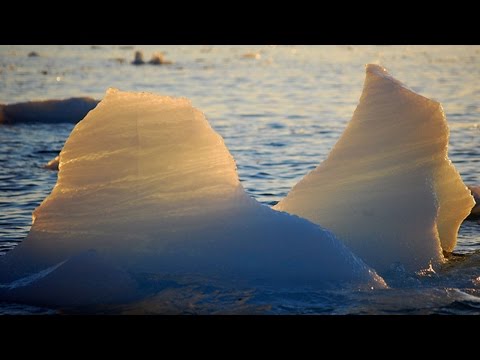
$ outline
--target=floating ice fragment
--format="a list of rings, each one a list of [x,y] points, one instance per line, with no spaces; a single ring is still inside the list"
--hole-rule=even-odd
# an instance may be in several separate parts
[[[471,218],[475,218],[480,217],[480,186],[468,186],[469,190],[470,190],[475,201],[475,205],[472,209],[470,215]]]
[[[193,274],[268,286],[319,287],[341,285],[385,287],[383,279],[354,255],[331,233],[304,219],[270,209],[249,197],[239,182],[235,164],[221,137],[215,133],[202,113],[193,107],[188,100],[144,93],[130,93],[109,89],[104,99],[73,130],[60,154],[60,167],[57,183],[51,193],[34,212],[34,222],[27,238],[11,252],[0,258],[0,283],[7,284],[37,273],[92,249],[111,268],[130,273]],[[80,273],[65,266],[68,262],[54,270],[61,280],[48,283],[49,292],[54,293],[56,284],[75,283]],[[20,298],[36,299],[23,286]],[[93,277],[90,281],[95,291],[104,291]],[[88,273],[81,283],[86,287],[92,274]],[[81,268],[82,257],[76,259],[75,269]],[[61,300],[66,304],[77,301],[68,297]],[[8,296],[15,295],[12,289]]]
[[[450,253],[454,248],[459,227],[474,205],[473,199],[447,155],[449,131],[442,107],[439,103],[417,94],[395,79],[381,66],[369,64],[366,68],[366,77],[360,101],[349,124],[325,161],[303,178],[274,208],[304,217],[332,231],[366,262],[381,273],[387,270],[393,262],[401,262],[409,272],[427,268],[432,260],[433,264],[443,262],[442,250]]]
[[[45,165],[44,164],[44,168],[51,170],[59,170],[59,156],[57,156],[51,160]]]

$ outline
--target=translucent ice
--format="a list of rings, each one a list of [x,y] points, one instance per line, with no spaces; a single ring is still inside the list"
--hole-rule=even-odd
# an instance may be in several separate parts
[[[367,65],[363,92],[352,119],[325,161],[303,178],[275,208],[304,217],[332,231],[366,262],[380,272],[387,270],[395,263],[402,263],[407,270],[418,270],[443,261],[442,249],[450,253],[455,246],[459,226],[474,204],[473,199],[447,155],[449,131],[442,107],[439,103],[417,94],[389,75],[383,67],[376,65]]]
[[[5,285],[40,272],[91,249],[115,271],[166,273],[171,274],[197,274],[268,285],[321,287],[327,284],[349,283],[379,287],[385,286],[383,280],[353,254],[329,232],[304,219],[272,210],[250,198],[243,189],[237,176],[235,163],[220,136],[214,132],[202,113],[191,106],[187,99],[167,97],[144,93],[128,93],[110,89],[103,100],[74,128],[60,155],[58,181],[52,192],[34,212],[34,223],[26,240],[0,260],[0,282]],[[63,265],[42,280],[46,290],[52,292],[53,285],[75,287],[76,278],[81,272],[64,273],[70,268]],[[11,298],[16,290],[7,286]],[[95,289],[99,289],[98,283],[91,279]],[[79,258],[72,268],[79,269]],[[49,280],[54,273],[59,281]],[[36,293],[44,288],[37,284]],[[28,288],[22,287],[23,295]]]

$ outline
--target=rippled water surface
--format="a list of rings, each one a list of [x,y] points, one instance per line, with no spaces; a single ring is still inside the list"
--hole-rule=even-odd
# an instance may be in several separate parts
[[[216,131],[222,135],[237,163],[239,175],[247,191],[261,202],[271,205],[286,195],[290,188],[325,158],[351,117],[361,93],[366,63],[379,63],[415,91],[442,102],[451,131],[449,155],[466,184],[480,184],[480,115],[479,106],[480,84],[480,47],[476,46],[150,46],[0,46],[0,103],[88,96],[101,99],[108,86],[124,90],[145,91],[190,98],[195,106],[203,111]],[[400,269],[393,269],[389,282],[391,289],[379,291],[345,291],[317,292],[310,290],[295,292],[261,289],[228,289],[221,287],[200,285],[194,281],[186,281],[171,289],[164,289],[147,303],[129,305],[113,311],[128,313],[163,313],[176,312],[211,313],[218,312],[251,313],[388,313],[449,313],[472,314],[480,313],[480,223],[467,220],[461,227],[456,253],[460,255],[441,271],[407,274]],[[39,124],[0,125],[0,252],[8,251],[23,239],[29,231],[32,211],[50,192],[56,181],[56,172],[44,169],[43,164],[56,157],[74,124]],[[134,66],[130,64],[135,50],[142,50],[147,61],[153,52],[162,51],[173,64],[166,66]],[[0,313],[49,313],[48,310],[19,307],[9,304],[0,308]],[[35,50],[40,56],[28,57]]]

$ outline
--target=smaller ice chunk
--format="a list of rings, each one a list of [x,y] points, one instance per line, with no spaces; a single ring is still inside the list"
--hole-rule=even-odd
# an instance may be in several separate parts
[[[472,209],[470,215],[471,219],[472,218],[480,217],[480,186],[468,186],[468,187],[471,192],[476,204],[475,205]]]
[[[416,271],[444,261],[442,251],[451,252],[455,246],[458,229],[474,204],[473,199],[454,166],[448,158],[448,146],[449,130],[441,104],[417,94],[390,75],[383,67],[369,64],[366,68],[366,77],[360,101],[344,132],[326,159],[319,166],[304,177],[274,208],[304,217],[332,231],[371,266],[381,273],[389,269],[393,264],[400,263],[409,271]]]
[[[59,164],[60,158],[58,154],[54,159],[50,160],[45,166],[44,164],[44,168],[57,171],[59,170]]]
[[[154,65],[167,65],[172,64],[172,61],[166,59],[163,53],[159,52],[155,52],[152,56],[150,62],[149,60],[149,64]]]
[[[145,62],[143,58],[143,53],[144,52],[136,50],[134,54],[134,60],[130,63],[133,65],[141,65],[145,64]]]

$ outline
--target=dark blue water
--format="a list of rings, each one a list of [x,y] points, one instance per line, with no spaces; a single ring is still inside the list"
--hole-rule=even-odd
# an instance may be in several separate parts
[[[103,46],[94,49],[89,46],[0,46],[0,103],[83,96],[101,99],[106,89],[111,86],[124,90],[147,91],[190,98],[195,106],[203,111],[216,131],[222,135],[237,163],[239,175],[247,191],[260,202],[271,205],[286,195],[293,185],[325,158],[351,117],[361,92],[364,75],[364,64],[372,62],[380,63],[411,88],[442,103],[451,131],[449,155],[467,185],[480,184],[480,111],[478,105],[480,89],[480,47],[468,46],[352,46],[220,46],[136,46],[132,49],[115,46]],[[401,269],[392,270],[388,281],[392,289],[371,292],[344,290],[321,292],[307,290],[294,292],[263,289],[232,289],[214,284],[207,286],[194,280],[179,282],[176,287],[159,291],[158,296],[148,302],[101,311],[136,313],[322,313],[335,314],[408,313],[475,314],[480,312],[480,254],[480,224],[474,220],[462,224],[455,253],[467,256],[456,257],[438,273],[407,274]],[[11,249],[26,236],[30,228],[32,212],[49,193],[56,182],[56,172],[43,168],[61,149],[74,124],[38,124],[0,125],[0,253]],[[160,67],[150,66],[137,67],[130,65],[134,49],[144,50],[146,61],[154,51],[161,51],[175,64]],[[10,304],[0,308],[0,312],[43,312]],[[32,50],[39,52],[39,57],[26,56]]]

